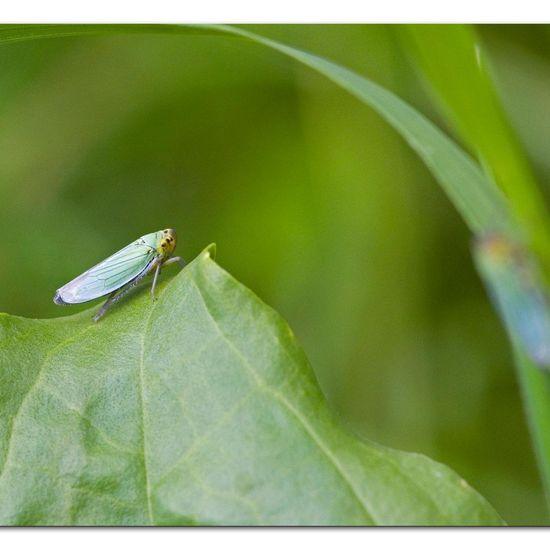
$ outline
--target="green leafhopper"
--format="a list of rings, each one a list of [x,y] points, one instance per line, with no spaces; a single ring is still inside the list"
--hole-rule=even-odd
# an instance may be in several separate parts
[[[550,317],[547,298],[542,277],[533,261],[529,258],[525,249],[505,235],[497,233],[490,233],[475,240],[474,254],[478,268],[485,281],[492,299],[505,323],[511,339],[540,367],[550,367]]]
[[[82,303],[110,294],[108,299],[94,317],[94,321],[98,321],[110,307],[123,297],[129,290],[135,286],[147,275],[154,272],[154,276],[151,290],[153,299],[159,273],[162,267],[177,261],[182,267],[186,264],[181,258],[172,256],[176,246],[176,232],[172,229],[164,229],[141,237],[80,275],[57,290],[53,301],[58,305],[64,305]]]

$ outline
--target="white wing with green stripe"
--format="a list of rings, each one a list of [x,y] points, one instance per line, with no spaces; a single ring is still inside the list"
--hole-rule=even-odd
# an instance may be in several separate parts
[[[53,301],[58,304],[73,304],[86,302],[108,294],[120,288],[150,268],[158,256],[157,247],[160,232],[155,232],[141,237],[127,246],[88,270],[57,290]]]

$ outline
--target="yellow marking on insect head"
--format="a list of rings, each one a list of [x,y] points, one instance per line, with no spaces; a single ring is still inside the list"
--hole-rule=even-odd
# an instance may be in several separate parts
[[[175,230],[169,228],[163,230],[161,239],[157,250],[159,254],[166,258],[171,255],[174,251],[176,246],[176,240],[177,238]]]

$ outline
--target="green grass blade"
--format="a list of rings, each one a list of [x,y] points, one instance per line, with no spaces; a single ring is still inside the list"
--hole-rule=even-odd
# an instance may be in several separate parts
[[[550,271],[550,238],[548,210],[524,153],[509,123],[495,91],[481,42],[471,25],[409,25],[400,29],[410,52],[440,100],[447,117],[477,154],[485,167],[509,199],[510,208],[527,234],[534,251],[540,259],[547,275]],[[544,483],[547,500],[550,507],[550,374],[539,369],[534,361],[526,355],[520,344],[517,328],[499,311],[501,317],[508,330],[514,349],[515,363],[539,466]],[[496,288],[500,282],[492,274],[484,273],[489,287]],[[543,282],[539,280],[540,292],[544,293]]]
[[[523,397],[524,404],[538,464],[543,481],[547,505],[550,509],[550,384],[550,377],[547,371],[541,371],[525,354],[516,344],[515,349],[515,363]]]
[[[545,487],[547,501],[550,505],[550,463],[547,459],[550,455],[550,403],[548,397],[550,393],[550,314],[548,310],[548,298],[544,286],[542,274],[527,252],[520,245],[501,235],[493,234],[475,240],[473,252],[479,272],[484,280],[496,308],[507,329],[514,351],[516,368],[524,399],[524,403],[532,435],[537,458]]]
[[[483,166],[509,199],[510,208],[527,232],[534,249],[545,264],[546,270],[550,274],[550,234],[549,217],[544,198],[538,186],[526,157],[511,127],[495,91],[488,62],[482,44],[473,28],[466,25],[407,25],[398,29],[407,47],[443,106],[444,113],[468,144],[477,154]]]
[[[491,181],[486,178],[474,161],[440,130],[425,117],[391,92],[368,79],[344,67],[320,57],[279,43],[235,27],[215,27],[223,32],[239,35],[277,50],[316,70],[374,109],[395,128],[424,161],[472,230],[478,232],[497,227],[506,228],[509,223],[506,206],[502,197]]]

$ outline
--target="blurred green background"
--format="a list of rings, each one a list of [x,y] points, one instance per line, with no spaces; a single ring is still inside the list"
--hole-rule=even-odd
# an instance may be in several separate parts
[[[545,524],[547,518],[507,341],[471,262],[469,232],[425,167],[399,137],[379,116],[324,78],[256,44],[215,36],[118,35],[51,39],[1,45],[0,58],[0,229],[6,237],[0,251],[0,311],[31,317],[67,316],[80,308],[62,309],[51,303],[55,289],[138,236],[168,226],[178,229],[178,252],[189,260],[210,242],[217,242],[219,263],[287,319],[303,345],[327,397],[343,421],[356,433],[393,447],[423,453],[450,466],[472,483],[511,524]],[[524,146],[546,194],[550,184],[550,93],[550,29],[544,26],[483,26],[476,29],[487,52],[504,106]],[[454,136],[418,71],[399,26],[352,25],[316,26],[250,26],[255,31],[332,59],[390,88]]]

